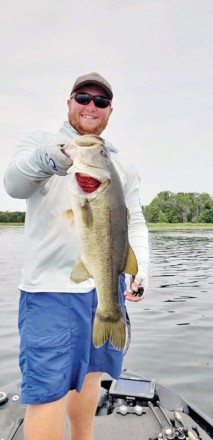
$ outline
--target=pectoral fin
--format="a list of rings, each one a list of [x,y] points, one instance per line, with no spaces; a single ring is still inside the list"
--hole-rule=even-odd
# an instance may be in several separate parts
[[[76,283],[79,283],[84,281],[91,277],[91,275],[89,273],[81,260],[79,260],[74,267],[71,273],[70,278],[70,279]]]
[[[93,213],[90,205],[88,200],[86,199],[81,207],[81,212],[82,220],[86,227],[89,228],[92,226],[93,222]]]
[[[133,250],[129,244],[129,246],[127,256],[126,264],[124,269],[123,272],[127,274],[134,275],[136,275],[138,271],[138,266],[135,254]]]
[[[68,222],[69,226],[73,226],[74,222],[74,214],[72,210],[73,209],[69,209],[64,212],[63,213],[61,216],[62,221],[63,220],[66,220]]]
[[[130,222],[130,214],[128,208],[126,208],[127,219],[127,223],[129,226]]]

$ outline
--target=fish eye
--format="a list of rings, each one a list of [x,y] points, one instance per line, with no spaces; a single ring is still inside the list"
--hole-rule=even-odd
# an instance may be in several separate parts
[[[101,150],[101,155],[104,157],[108,157],[108,152],[107,154],[106,150],[102,149],[104,150]]]

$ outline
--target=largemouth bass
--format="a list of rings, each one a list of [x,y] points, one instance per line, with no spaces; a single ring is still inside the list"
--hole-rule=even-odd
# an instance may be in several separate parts
[[[73,164],[73,169],[75,176],[72,188],[72,210],[67,211],[67,215],[74,217],[75,227],[80,239],[82,253],[81,258],[72,270],[71,278],[74,282],[79,283],[91,277],[93,277],[98,297],[98,305],[94,322],[93,337],[94,346],[99,347],[109,340],[116,349],[123,349],[125,344],[125,324],[122,311],[119,302],[119,274],[124,273],[135,275],[138,270],[136,258],[134,253],[128,242],[128,214],[120,178],[111,160],[110,155],[100,137],[91,135],[84,135],[73,139],[79,148]],[[82,182],[88,179],[88,185],[82,190]]]

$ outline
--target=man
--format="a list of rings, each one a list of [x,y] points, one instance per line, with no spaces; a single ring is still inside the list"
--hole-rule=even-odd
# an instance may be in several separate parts
[[[27,199],[25,230],[25,256],[23,274],[19,287],[21,291],[19,313],[20,349],[20,366],[22,373],[22,402],[27,404],[24,430],[25,440],[62,440],[64,436],[64,420],[67,412],[71,423],[71,440],[93,440],[93,421],[99,396],[101,372],[106,372],[116,379],[120,375],[122,363],[122,351],[114,349],[109,341],[99,348],[93,346],[91,337],[93,320],[97,304],[95,287],[92,278],[77,285],[70,280],[70,273],[80,253],[78,240],[74,231],[68,231],[60,218],[62,213],[70,207],[70,200],[72,165],[76,152],[76,147],[72,139],[78,135],[89,134],[100,135],[105,128],[112,112],[112,102],[113,94],[110,84],[100,75],[95,72],[78,77],[74,84],[68,102],[68,119],[56,135],[41,131],[29,135],[17,149],[5,174],[5,188],[12,197]],[[125,289],[124,276],[120,276],[120,301],[123,308],[124,298],[136,302],[142,299],[137,293],[142,286],[147,291],[148,255],[148,237],[146,224],[142,213],[139,199],[140,185],[139,179],[133,167],[117,151],[109,142],[105,142],[122,182],[127,207],[130,213],[129,238],[138,261],[139,272],[129,291]],[[82,175],[81,185],[88,190],[88,185],[92,187],[93,183]]]

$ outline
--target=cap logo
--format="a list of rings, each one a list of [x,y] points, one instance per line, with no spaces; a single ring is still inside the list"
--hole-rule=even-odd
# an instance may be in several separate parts
[[[85,78],[87,80],[97,80],[97,81],[102,83],[104,84],[111,89],[111,87],[108,82],[101,77],[93,75],[84,75],[86,76],[82,76],[81,79],[80,77],[78,82],[82,82],[83,78]]]

